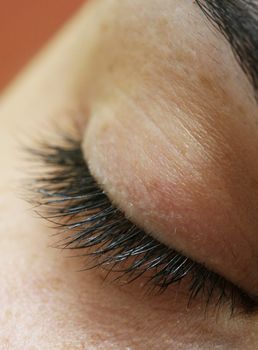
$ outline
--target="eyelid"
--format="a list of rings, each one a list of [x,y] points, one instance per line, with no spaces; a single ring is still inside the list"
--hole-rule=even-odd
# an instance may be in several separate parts
[[[254,216],[257,208],[257,197],[250,190],[251,179],[247,170],[254,155],[251,151],[243,152],[239,143],[235,144],[235,136],[243,136],[242,130],[232,130],[236,125],[223,117],[220,121],[206,114],[192,119],[175,109],[173,119],[170,113],[162,115],[162,120],[156,114],[163,111],[156,108],[155,102],[149,106],[135,106],[125,98],[116,103],[117,107],[97,106],[91,116],[83,141],[83,151],[94,176],[108,191],[110,197],[127,216],[149,233],[162,242],[173,247],[178,251],[186,252],[193,260],[206,263],[210,269],[222,275],[251,294],[258,295],[257,279],[253,278],[258,261],[257,254],[252,253],[257,246],[255,239],[257,224]],[[191,135],[179,128],[181,122],[189,131]],[[196,137],[193,141],[189,138],[196,131]],[[197,147],[200,141],[203,147]],[[242,156],[241,163],[238,155]]]
[[[151,273],[150,280],[157,288],[165,289],[170,285],[180,281],[191,274],[192,278],[189,290],[189,301],[195,298],[202,292],[207,296],[207,304],[216,293],[219,302],[231,300],[232,311],[236,299],[246,312],[255,311],[256,305],[252,299],[239,289],[221,277],[183,255],[157,241],[128,220],[121,211],[114,207],[106,195],[93,178],[83,158],[80,143],[68,138],[64,146],[51,146],[45,145],[43,150],[31,150],[33,154],[45,164],[46,175],[37,179],[36,191],[40,198],[41,206],[46,208],[46,218],[56,225],[62,233],[65,229],[67,233],[59,244],[62,248],[77,249],[86,249],[85,256],[94,257],[94,263],[91,267],[116,265],[127,261],[127,265],[118,269],[122,277],[128,276],[127,282],[131,282],[145,273]]]

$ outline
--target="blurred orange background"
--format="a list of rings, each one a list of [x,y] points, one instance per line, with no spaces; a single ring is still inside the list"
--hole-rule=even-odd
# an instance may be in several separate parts
[[[40,48],[80,6],[85,0],[13,0],[1,0],[0,5],[0,91],[6,86],[29,60]]]

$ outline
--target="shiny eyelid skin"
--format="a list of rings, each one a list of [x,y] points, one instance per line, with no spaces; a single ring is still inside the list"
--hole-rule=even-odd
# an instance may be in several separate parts
[[[27,149],[32,157],[32,162],[39,162],[44,165],[45,174],[37,176],[32,187],[30,183],[31,201],[40,204],[39,214],[53,224],[62,237],[56,245],[63,248],[83,251],[83,255],[91,258],[91,263],[82,269],[86,270],[94,267],[103,267],[119,274],[115,279],[128,283],[132,282],[142,276],[146,276],[146,284],[150,283],[156,291],[162,291],[190,276],[188,295],[188,305],[201,294],[204,298],[207,305],[211,303],[217,306],[225,303],[230,305],[231,313],[240,309],[248,313],[255,312],[257,304],[247,294],[217,274],[208,270],[204,265],[195,262],[189,258],[159,242],[132,223],[122,212],[113,205],[105,193],[93,178],[84,159],[80,141],[72,137],[65,137],[59,144],[47,144],[41,143],[36,147]]]

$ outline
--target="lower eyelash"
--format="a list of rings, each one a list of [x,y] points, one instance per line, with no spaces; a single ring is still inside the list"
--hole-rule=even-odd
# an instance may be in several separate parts
[[[207,305],[213,300],[216,306],[226,303],[230,305],[231,312],[235,312],[236,306],[240,306],[244,311],[250,313],[256,309],[256,303],[244,292],[217,274],[208,270],[202,265],[195,262],[178,252],[157,241],[126,218],[124,214],[112,204],[108,197],[93,178],[84,159],[80,142],[75,139],[67,137],[59,146],[44,144],[37,149],[29,149],[35,163],[39,162],[45,166],[46,174],[42,176],[37,176],[33,184],[33,202],[40,206],[40,215],[56,225],[58,232],[64,236],[57,245],[62,248],[73,249],[83,249],[84,255],[92,258],[92,265],[85,268],[99,267],[103,266],[109,270],[116,271],[119,275],[114,279],[126,281],[128,284],[141,276],[146,276],[146,283],[149,283],[160,291],[167,289],[170,285],[177,283],[190,276],[188,304],[200,295],[204,297]]]

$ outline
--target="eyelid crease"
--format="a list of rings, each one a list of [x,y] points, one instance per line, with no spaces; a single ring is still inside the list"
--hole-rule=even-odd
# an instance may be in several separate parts
[[[253,313],[256,309],[257,305],[256,301],[239,288],[217,274],[209,270],[203,265],[196,262],[158,241],[133,224],[121,211],[112,204],[108,197],[92,176],[84,159],[80,141],[75,138],[65,136],[59,145],[54,145],[41,143],[39,147],[27,149],[32,156],[32,161],[36,161],[45,166],[46,173],[35,178],[33,191],[30,201],[40,205],[39,214],[54,224],[59,233],[63,236],[56,246],[67,249],[83,250],[83,255],[92,258],[92,265],[84,267],[84,270],[102,266],[109,271],[118,272],[120,275],[114,279],[129,283],[146,274],[147,280],[156,290],[161,292],[165,290],[171,285],[179,282],[186,277],[191,278],[188,292],[189,296],[188,305],[200,295],[205,296],[207,305],[214,301],[216,306],[226,303],[230,305],[231,313],[240,308],[246,313]]]

